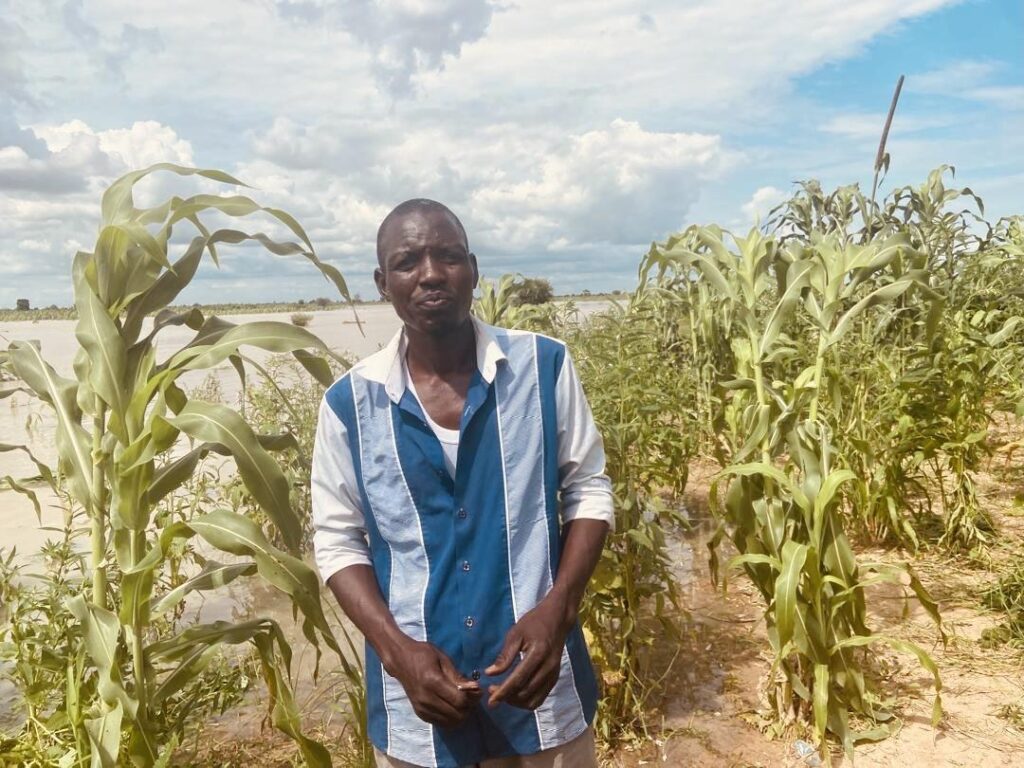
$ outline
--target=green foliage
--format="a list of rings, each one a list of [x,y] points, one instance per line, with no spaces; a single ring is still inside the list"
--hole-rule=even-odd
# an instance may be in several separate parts
[[[941,714],[938,670],[921,648],[871,632],[865,592],[879,581],[905,584],[937,622],[937,608],[910,569],[863,562],[854,552],[867,537],[909,547],[982,548],[994,533],[974,487],[990,421],[997,412],[1024,414],[1024,221],[1019,216],[989,225],[972,190],[946,187],[947,169],[937,169],[921,186],[899,188],[879,204],[852,185],[827,193],[810,181],[774,212],[764,231],[737,238],[716,227],[694,227],[651,248],[634,295],[584,319],[571,302],[531,304],[522,298],[526,277],[483,281],[473,311],[487,323],[543,332],[567,340],[604,439],[618,522],[582,607],[583,626],[604,688],[596,729],[606,744],[648,733],[663,666],[684,614],[673,571],[671,539],[686,523],[679,511],[691,457],[713,456],[722,468],[711,489],[719,529],[711,544],[713,569],[724,537],[736,551],[724,575],[740,569],[761,594],[774,661],[767,691],[780,729],[794,723],[838,740],[849,753],[856,741],[883,738],[896,723],[872,674],[871,652],[882,643],[914,656],[936,682],[935,718]],[[317,259],[299,225],[281,211],[261,209],[247,198],[200,195],[139,211],[131,201],[135,173],[116,183],[104,198],[104,222],[94,253],[78,254],[74,272],[80,351],[73,380],[60,377],[32,344],[14,344],[0,356],[0,397],[30,389],[53,409],[57,423],[58,472],[38,463],[40,478],[68,496],[65,538],[46,549],[46,577],[29,585],[8,560],[0,569],[0,655],[23,696],[24,726],[17,739],[0,740],[0,758],[26,765],[159,764],[198,718],[234,704],[257,673],[269,689],[268,716],[314,765],[330,761],[323,748],[303,735],[289,683],[290,648],[281,627],[268,619],[199,625],[189,619],[189,600],[236,579],[264,578],[289,597],[307,639],[338,652],[354,753],[341,759],[370,764],[361,673],[350,637],[342,655],[321,611],[317,578],[297,556],[309,541],[309,467],[319,399],[345,363],[309,353],[326,351],[313,335],[288,322],[234,325],[197,307],[170,307],[207,251],[217,261],[216,244],[254,238],[276,253],[304,255],[347,296],[341,276]],[[232,216],[269,213],[299,241],[285,244],[234,230],[208,231],[197,217],[207,208]],[[179,377],[228,362],[243,378],[240,414],[225,404],[215,379],[187,393]],[[1009,619],[990,641],[1016,639],[1022,580],[1014,570],[986,598]],[[194,330],[192,342],[158,362],[154,338],[170,324]],[[187,225],[199,232],[170,269],[170,228]],[[25,481],[7,477],[10,488],[32,495]],[[273,353],[253,361],[251,346]],[[87,555],[73,545],[90,537]]]
[[[780,723],[810,723],[820,740],[834,734],[849,752],[857,740],[882,738],[895,723],[868,682],[870,646],[887,643],[915,656],[940,686],[934,663],[920,649],[873,633],[867,625],[866,587],[880,581],[905,583],[938,622],[936,607],[910,570],[857,562],[853,541],[867,537],[918,547],[923,542],[960,550],[985,546],[992,524],[979,505],[973,476],[986,452],[986,429],[996,409],[1023,413],[1024,309],[1020,290],[1022,227],[1018,218],[991,227],[969,209],[955,210],[963,198],[983,210],[971,189],[948,189],[940,168],[920,188],[900,187],[879,205],[852,186],[825,193],[812,181],[776,210],[765,231],[734,239],[716,227],[695,227],[654,247],[641,268],[641,285],[628,306],[578,322],[526,313],[513,302],[513,276],[483,286],[476,312],[492,323],[537,329],[570,340],[606,443],[620,519],[624,539],[652,542],[648,557],[634,560],[613,540],[588,599],[586,628],[607,688],[599,727],[607,740],[643,727],[639,713],[653,691],[645,639],[622,640],[650,617],[665,617],[672,596],[623,586],[670,579],[662,568],[664,528],[677,522],[657,508],[655,536],[627,513],[649,504],[632,498],[634,477],[652,476],[669,496],[685,484],[686,462],[692,454],[714,455],[724,470],[712,489],[723,529],[740,555],[730,566],[743,568],[763,596],[775,658],[770,696]],[[647,676],[632,692],[620,687],[629,677],[608,660]],[[622,446],[656,439],[660,451],[633,451]],[[609,329],[627,341],[617,346],[606,341]],[[643,499],[657,498],[654,485],[636,493]]]
[[[523,323],[544,316],[545,306],[553,299],[553,290],[549,281],[542,278],[528,278],[521,275],[505,274],[495,284],[482,277],[479,287],[480,295],[474,304],[474,313],[485,322],[494,325],[504,325],[508,327],[517,327]]]
[[[505,274],[495,283],[481,277],[479,283],[479,297],[474,302],[473,313],[485,323],[509,327],[518,327],[523,322],[533,316],[534,310],[530,307],[521,307],[515,302],[514,287],[515,275]]]
[[[938,542],[952,549],[971,549],[985,544],[991,527],[977,500],[973,476],[985,451],[984,436],[993,410],[1015,410],[1019,398],[1024,312],[1018,275],[1024,262],[1013,238],[1019,237],[1019,222],[1011,218],[991,227],[968,208],[954,209],[965,199],[981,212],[984,205],[970,189],[949,189],[942,180],[949,169],[942,167],[931,173],[923,186],[898,188],[879,206],[851,185],[826,195],[815,182],[803,184],[797,195],[777,209],[771,224],[783,242],[804,242],[824,234],[851,244],[865,244],[896,236],[904,237],[912,250],[898,256],[873,280],[883,285],[911,278],[919,282],[920,300],[906,294],[863,315],[837,353],[826,360],[823,380],[829,383],[820,397],[823,414],[842,441],[843,458],[867,486],[855,505],[868,533],[881,540],[891,540],[916,548],[922,531],[930,535],[935,510],[943,515]],[[798,340],[808,337],[799,327],[791,333]],[[801,349],[796,357],[803,359],[811,352]]]
[[[695,414],[681,407],[693,385],[670,361],[671,340],[667,333],[666,304],[656,293],[640,293],[627,306],[617,306],[584,324],[560,328],[573,353],[596,421],[603,438],[616,509],[616,529],[610,536],[580,612],[591,653],[604,686],[595,728],[607,744],[648,730],[658,675],[658,649],[664,653],[664,640],[679,641],[682,607],[667,538],[684,525],[678,500],[687,483],[687,467],[695,446],[691,438]]]
[[[319,407],[326,388],[326,380],[339,378],[348,366],[336,359],[327,360],[329,368],[322,381],[310,376],[307,370],[291,356],[275,355],[263,365],[251,364],[258,375],[245,389],[242,405],[247,421],[261,434],[278,443],[277,459],[285,475],[290,492],[291,505],[299,520],[304,550],[310,546],[312,537],[310,485],[311,460]],[[223,497],[228,505],[254,519],[265,520],[264,526],[273,540],[276,532],[266,519],[259,503],[239,476],[225,482]]]
[[[558,335],[563,328],[571,327],[576,321],[576,308],[574,303],[570,301],[564,302],[529,303],[520,301],[515,275],[505,274],[495,283],[481,277],[479,289],[480,293],[473,306],[473,314],[485,323],[510,328],[523,328],[549,334]]]
[[[933,661],[919,648],[871,633],[866,624],[865,586],[875,581],[899,581],[896,569],[858,564],[845,531],[843,502],[863,494],[863,484],[852,471],[837,464],[832,427],[819,415],[830,360],[859,321],[876,308],[890,305],[915,291],[925,291],[924,274],[911,270],[889,276],[890,265],[914,257],[907,237],[897,233],[856,245],[834,232],[781,241],[755,231],[730,239],[718,227],[694,228],[651,250],[642,273],[657,273],[660,286],[685,286],[677,292],[681,314],[686,311],[694,328],[714,330],[693,345],[718,345],[711,402],[722,411],[711,422],[723,425],[719,455],[724,470],[712,486],[712,503],[721,515],[722,529],[738,552],[729,567],[741,567],[763,596],[767,626],[775,657],[769,697],[781,721],[810,721],[820,742],[831,732],[850,754],[856,741],[884,736],[890,714],[876,707],[864,675],[865,648],[882,641],[914,653],[940,684]],[[911,574],[911,585],[937,621],[934,605]],[[811,354],[800,360],[796,331],[803,331]],[[853,731],[850,715],[867,718],[869,729]],[[937,694],[935,717],[941,712]]]
[[[284,473],[290,490],[291,505],[300,522],[303,551],[310,549],[312,534],[310,484],[311,462],[319,408],[327,383],[339,377],[348,366],[341,360],[332,358],[327,361],[328,369],[316,378],[292,356],[274,355],[263,366],[249,361],[259,378],[250,380],[243,394],[242,409],[248,421],[258,433],[280,445],[276,458]],[[367,728],[365,693],[358,651],[344,624],[337,626],[348,652],[336,674],[342,687],[348,718],[346,723],[347,751],[339,757],[346,766],[371,766],[373,758]],[[279,544],[276,531],[241,477],[234,475],[217,483],[217,496],[213,503],[225,505],[260,523],[272,541]],[[219,402],[224,398],[212,376],[203,386],[204,399]]]
[[[323,746],[303,735],[290,684],[291,648],[281,627],[270,618],[180,625],[173,619],[182,600],[241,578],[261,577],[290,599],[303,633],[319,655],[324,644],[348,665],[323,614],[318,576],[298,556],[303,526],[293,507],[287,477],[271,452],[292,443],[256,432],[237,412],[223,405],[189,398],[178,382],[185,373],[230,362],[243,376],[249,348],[291,354],[315,376],[330,376],[328,364],[307,351],[327,352],[319,338],[287,323],[264,322],[236,325],[194,309],[180,313],[166,308],[190,282],[206,252],[218,264],[217,245],[255,240],[275,254],[306,257],[347,298],[347,288],[338,270],[320,261],[301,227],[290,215],[240,196],[194,195],[139,209],[133,199],[133,185],[154,170],[201,176],[235,186],[242,184],[224,173],[160,164],[117,179],[103,196],[101,227],[93,252],[78,252],[72,264],[79,346],[73,380],[62,377],[48,364],[37,345],[15,341],[0,357],[0,365],[54,411],[59,473],[40,473],[69,499],[69,539],[90,534],[88,562],[79,564],[65,552],[46,576],[43,589],[16,592],[22,602],[4,625],[5,635],[25,634],[36,604],[44,603],[53,626],[41,659],[64,679],[46,708],[44,729],[27,725],[15,747],[95,766],[166,764],[209,676],[224,647],[246,644],[255,652],[267,691],[268,715],[273,724],[293,738],[309,765],[329,765],[332,759]],[[236,511],[179,504],[202,460],[212,452],[230,457],[280,547],[273,545],[260,524]],[[300,241],[284,242],[232,229],[208,230],[199,217],[213,212],[232,218],[265,213]],[[203,559],[201,574],[181,576],[181,554],[198,538],[206,550],[230,554],[229,565]],[[167,326],[185,326],[195,332],[189,344],[158,361],[155,339]],[[168,256],[173,229],[189,225],[197,232],[173,264]],[[27,700],[32,700],[31,679],[21,676]],[[143,321],[156,312],[150,328]]]

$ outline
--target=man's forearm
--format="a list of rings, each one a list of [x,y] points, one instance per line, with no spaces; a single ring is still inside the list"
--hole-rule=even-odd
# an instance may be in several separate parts
[[[566,524],[564,539],[557,576],[549,595],[550,599],[558,601],[561,605],[563,616],[563,627],[567,632],[576,620],[579,608],[587,585],[600,559],[609,526],[605,521],[588,519],[577,519]]]
[[[390,612],[381,593],[371,566],[360,564],[346,567],[331,576],[328,585],[345,613],[361,632],[377,653],[389,674],[394,674],[395,659],[402,644],[410,638],[401,631]]]

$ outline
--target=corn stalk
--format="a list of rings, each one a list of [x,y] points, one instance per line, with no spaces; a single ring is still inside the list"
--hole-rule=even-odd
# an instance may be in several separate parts
[[[765,618],[774,654],[768,697],[780,722],[809,722],[822,746],[830,733],[851,753],[855,742],[888,734],[891,714],[876,707],[865,678],[864,647],[883,642],[914,654],[936,680],[935,719],[941,714],[939,674],[928,654],[915,646],[872,633],[866,625],[865,586],[880,581],[899,581],[897,569],[857,563],[844,530],[843,504],[862,492],[863,483],[852,471],[837,465],[829,426],[819,418],[825,371],[833,350],[863,314],[921,286],[921,274],[909,273],[887,280],[886,269],[910,248],[905,238],[895,237],[858,246],[839,236],[813,233],[808,241],[792,240],[784,246],[755,230],[728,245],[725,232],[715,227],[695,228],[650,252],[645,270],[708,285],[709,303],[696,307],[699,314],[728,313],[732,318],[732,364],[718,383],[729,395],[723,406],[729,457],[712,487],[712,504],[722,517],[719,537],[727,533],[739,553],[728,566],[742,568],[765,600]],[[794,335],[798,316],[810,326],[811,359],[792,371],[798,350]],[[912,573],[909,582],[922,603],[938,622],[935,606]],[[850,715],[866,717],[873,727],[857,732],[850,727]],[[717,574],[716,539],[712,544],[712,568]]]
[[[155,171],[198,176],[231,185],[245,186],[223,172],[160,164],[118,178],[103,195],[99,235],[92,251],[77,253],[73,263],[73,286],[78,317],[73,380],[57,374],[34,343],[12,342],[0,363],[55,412],[59,470],[73,502],[85,511],[90,535],[90,584],[68,598],[64,607],[79,628],[78,660],[71,658],[63,710],[80,739],[76,764],[104,768],[166,764],[178,736],[163,719],[170,703],[201,675],[222,647],[246,643],[257,651],[268,692],[268,715],[275,725],[294,739],[310,765],[331,765],[327,749],[303,734],[290,683],[291,648],[281,627],[272,619],[194,624],[166,636],[156,630],[162,619],[191,594],[212,590],[244,577],[259,576],[288,597],[319,660],[322,644],[342,656],[322,610],[316,573],[300,559],[301,524],[291,506],[287,478],[269,449],[287,445],[287,437],[258,435],[234,409],[189,398],[178,382],[183,375],[230,362],[241,372],[245,349],[291,354],[322,383],[331,383],[328,362],[308,351],[330,354],[318,337],[290,324],[266,321],[237,325],[194,309],[180,313],[167,308],[191,282],[205,254],[219,264],[218,245],[255,241],[274,254],[304,256],[348,299],[346,284],[336,268],[319,260],[303,228],[286,212],[261,206],[248,197],[199,194],[139,209],[132,194],[136,183]],[[265,530],[246,516],[224,509],[202,510],[176,522],[153,514],[185,486],[202,459],[212,451],[231,457],[243,484],[261,508],[282,548],[271,545]],[[193,538],[236,558],[226,566],[209,561],[203,571],[166,592],[157,591],[172,549]],[[234,229],[208,230],[200,217],[211,214],[235,218],[262,213],[297,240],[287,242]],[[155,342],[161,330],[182,325],[195,332],[189,344],[159,359]],[[188,226],[196,232],[176,261],[169,260],[173,231]]]

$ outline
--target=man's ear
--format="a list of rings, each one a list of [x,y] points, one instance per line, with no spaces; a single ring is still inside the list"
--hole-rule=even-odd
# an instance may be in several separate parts
[[[380,296],[385,299],[389,299],[386,287],[386,279],[384,273],[379,267],[374,270],[374,280]]]
[[[477,288],[479,280],[479,273],[477,261],[475,254],[471,252],[469,254],[469,260],[472,268],[473,276],[473,286],[474,290]]]

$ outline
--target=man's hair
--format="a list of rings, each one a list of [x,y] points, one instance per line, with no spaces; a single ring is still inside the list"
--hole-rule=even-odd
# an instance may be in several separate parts
[[[422,198],[414,198],[400,203],[387,214],[379,226],[377,233],[377,251],[378,261],[382,262],[382,242],[385,231],[396,220],[413,213],[427,214],[432,213],[440,213],[448,217],[457,227],[462,236],[468,251],[468,239],[465,228],[459,219],[448,207],[441,203],[433,200]]]

